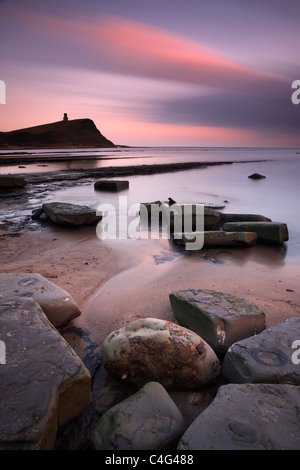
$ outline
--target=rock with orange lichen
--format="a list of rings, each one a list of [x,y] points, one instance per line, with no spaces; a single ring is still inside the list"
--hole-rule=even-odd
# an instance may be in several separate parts
[[[171,322],[153,318],[146,318],[135,321],[120,329],[111,333],[103,343],[101,351],[103,364],[108,373],[117,379],[121,379],[140,387],[150,381],[160,382],[167,390],[194,390],[202,388],[214,382],[220,373],[220,363],[213,349],[197,334],[183,327]]]

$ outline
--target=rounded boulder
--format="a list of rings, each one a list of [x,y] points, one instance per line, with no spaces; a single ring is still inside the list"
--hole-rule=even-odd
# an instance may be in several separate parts
[[[197,334],[188,329],[174,323],[154,318],[145,318],[133,322],[118,330],[111,333],[104,341],[101,349],[103,364],[108,373],[117,379],[121,379],[131,384],[141,387],[150,381],[156,381],[163,385],[167,390],[193,390],[203,388],[214,382],[220,373],[221,365],[213,349]]]

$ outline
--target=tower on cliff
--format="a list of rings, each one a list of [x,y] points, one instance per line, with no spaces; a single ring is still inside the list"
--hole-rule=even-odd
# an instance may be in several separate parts
[[[66,112],[65,114],[64,112],[63,121],[68,121],[68,117]]]

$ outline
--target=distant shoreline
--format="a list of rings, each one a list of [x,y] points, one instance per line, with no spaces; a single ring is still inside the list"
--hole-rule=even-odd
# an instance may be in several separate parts
[[[185,162],[161,164],[147,164],[127,166],[116,166],[97,168],[66,170],[59,170],[42,173],[18,173],[18,175],[25,177],[29,184],[39,184],[47,182],[70,180],[78,180],[86,178],[103,178],[124,177],[138,175],[146,175],[181,171],[198,168],[206,168],[212,166],[229,165],[239,163],[247,163],[262,162],[267,160],[252,160],[248,161],[229,161],[207,162]]]

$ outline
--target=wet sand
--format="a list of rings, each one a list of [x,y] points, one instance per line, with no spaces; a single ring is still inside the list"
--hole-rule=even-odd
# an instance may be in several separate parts
[[[166,240],[99,240],[96,235],[95,227],[72,229],[51,225],[39,231],[29,231],[13,233],[0,231],[1,257],[1,272],[37,272],[69,292],[78,304],[82,312],[81,316],[74,320],[74,325],[87,328],[96,342],[100,344],[110,332],[138,318],[149,316],[175,321],[169,302],[169,293],[176,290],[188,288],[204,288],[231,293],[252,301],[265,311],[267,326],[272,326],[290,317],[300,315],[300,297],[299,290],[300,272],[298,264],[286,263],[282,249],[257,245],[252,247],[235,249],[211,249],[195,253],[179,251]]]

